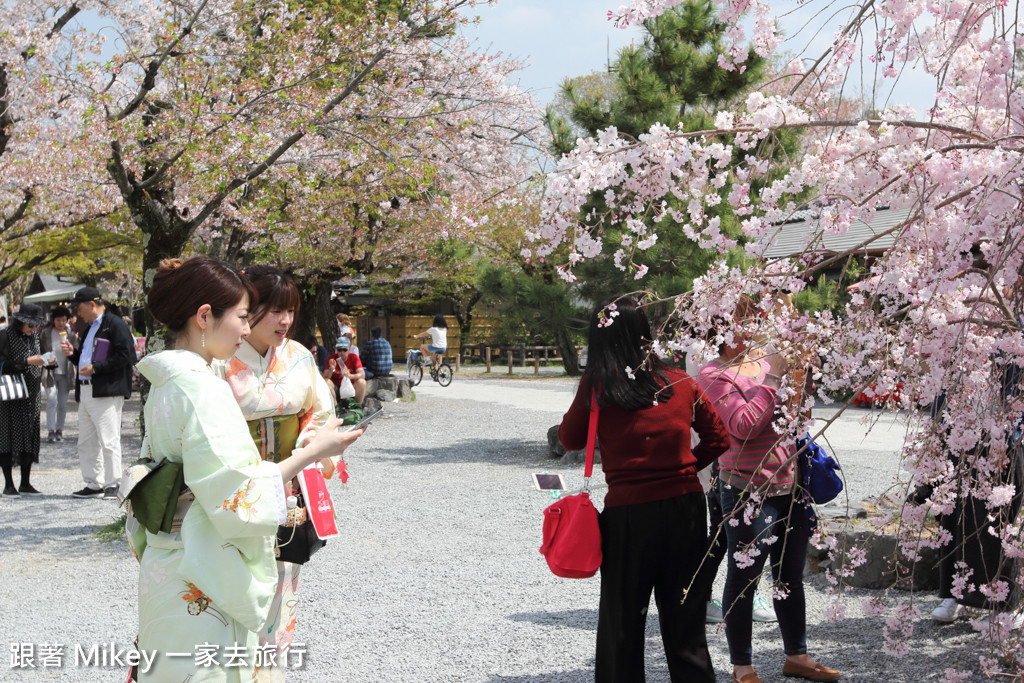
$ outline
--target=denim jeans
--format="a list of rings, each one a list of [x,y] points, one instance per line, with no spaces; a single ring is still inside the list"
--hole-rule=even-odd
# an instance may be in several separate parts
[[[790,494],[767,498],[760,505],[756,504],[749,524],[745,522],[744,515],[749,496],[738,488],[722,485],[721,490],[722,509],[725,520],[728,564],[723,599],[727,639],[732,665],[751,665],[752,614],[754,594],[766,560],[771,559],[771,571],[776,587],[788,592],[787,598],[773,600],[786,655],[806,654],[805,594],[802,581],[810,532],[805,507]],[[734,519],[739,521],[735,526],[729,522]]]

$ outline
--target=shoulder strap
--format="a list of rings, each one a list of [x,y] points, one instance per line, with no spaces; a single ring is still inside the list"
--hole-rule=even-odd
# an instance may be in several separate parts
[[[592,474],[594,461],[594,455],[597,438],[597,430],[599,414],[599,407],[596,401],[596,396],[592,393],[591,399],[589,425],[586,449],[585,469],[584,476],[585,480],[584,485],[584,490],[589,490],[589,480]]]

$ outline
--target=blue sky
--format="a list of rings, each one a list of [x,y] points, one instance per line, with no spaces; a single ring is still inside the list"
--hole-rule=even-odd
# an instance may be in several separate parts
[[[627,3],[623,0],[498,0],[497,5],[476,7],[475,14],[481,18],[480,25],[467,27],[463,31],[466,36],[480,41],[480,47],[489,52],[500,52],[528,63],[517,79],[521,87],[532,92],[539,105],[549,104],[564,78],[604,69],[609,51],[613,60],[618,49],[639,38],[639,28],[617,29],[607,18],[607,11]],[[793,0],[773,3],[779,23],[788,38],[781,48],[795,55],[818,57],[827,46],[832,36],[841,25],[844,15],[827,14],[816,16],[819,7],[801,6]],[[880,81],[878,103],[905,101],[914,105],[919,115],[934,102],[934,86],[922,74],[908,71],[902,78],[895,96],[889,97],[892,80]],[[873,64],[862,60],[854,65],[851,86],[859,96],[862,70],[866,84],[874,83]]]
[[[605,68],[609,51],[613,61],[618,50],[640,35],[638,28],[618,29],[607,19],[607,11],[622,4],[617,0],[499,0],[495,6],[477,6],[475,14],[481,18],[480,25],[466,27],[462,32],[469,38],[476,38],[487,52],[498,52],[529,63],[519,75],[519,84],[523,89],[531,91],[539,104],[545,105],[553,99],[559,85],[565,78],[587,74]]]

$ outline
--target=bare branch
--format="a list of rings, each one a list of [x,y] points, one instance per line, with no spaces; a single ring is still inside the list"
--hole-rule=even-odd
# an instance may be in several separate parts
[[[158,59],[151,61],[146,67],[142,83],[135,97],[117,114],[112,119],[116,121],[121,120],[132,114],[144,101],[149,93],[155,88],[157,75],[160,68],[180,42],[190,35],[196,22],[210,0],[202,0],[189,22],[180,33],[165,49]]]
[[[189,224],[189,230],[193,231],[205,221],[223,202],[234,191],[246,183],[250,182],[264,173],[283,155],[292,147],[306,136],[308,131],[299,131],[285,138],[271,154],[259,164],[253,167],[245,176],[234,179],[228,183],[225,189],[212,198],[197,214]],[[388,52],[382,49],[373,56],[359,73],[347,84],[345,88],[322,109],[317,118],[321,120],[354,92],[359,85]]]

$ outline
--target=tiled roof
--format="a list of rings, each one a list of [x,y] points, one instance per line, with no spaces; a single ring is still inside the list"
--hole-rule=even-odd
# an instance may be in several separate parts
[[[817,212],[803,211],[795,215],[801,219],[787,222],[776,226],[777,233],[774,244],[766,253],[766,257],[773,258],[793,256],[804,252],[810,242],[814,240],[813,252],[842,253],[848,251],[869,240],[872,236],[881,234],[905,221],[911,213],[912,209],[878,209],[869,225],[859,220],[852,223],[846,233],[841,235],[821,230],[817,227]],[[893,244],[896,234],[887,234],[873,241],[864,248],[863,252],[877,252],[885,250]]]

